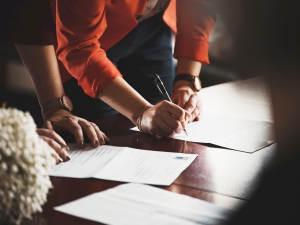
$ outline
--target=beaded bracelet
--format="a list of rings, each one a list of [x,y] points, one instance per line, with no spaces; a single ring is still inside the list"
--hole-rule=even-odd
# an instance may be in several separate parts
[[[142,131],[141,122],[142,122],[142,118],[144,113],[147,109],[152,107],[152,105],[148,105],[144,107],[142,111],[141,111],[137,120],[137,126],[140,131]]]

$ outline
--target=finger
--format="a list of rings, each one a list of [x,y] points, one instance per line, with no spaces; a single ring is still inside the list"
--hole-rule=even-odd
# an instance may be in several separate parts
[[[53,130],[54,132],[54,129],[52,125],[51,120],[50,122],[49,120],[45,122],[42,127],[49,130]],[[68,151],[69,149],[69,148],[66,144],[64,140],[58,135],[60,140],[57,140],[59,144],[63,147],[67,148]],[[46,134],[45,136],[47,136]],[[53,138],[52,136],[51,138]]]
[[[63,161],[68,161],[70,160],[70,156],[68,154],[66,150],[66,148],[62,147],[57,142],[50,138],[49,137],[40,135],[41,138],[48,143],[48,144],[59,156]]]
[[[169,126],[164,123],[159,123],[161,124],[155,124],[151,130],[151,134],[158,136],[162,136],[166,137],[170,136],[174,134],[174,130],[169,127]]]
[[[45,122],[42,127],[50,130],[54,130],[52,125],[51,120],[50,122],[49,120]]]
[[[201,118],[203,111],[201,105],[199,105],[201,104],[197,105],[198,110],[199,108],[199,113],[195,118],[196,121],[199,121]]]
[[[78,124],[80,125],[87,136],[91,142],[94,147],[98,147],[100,145],[99,141],[101,137],[103,139],[102,134],[99,139],[98,134],[95,129],[95,127],[89,122],[83,119],[79,119],[81,120],[78,120]]]
[[[183,122],[181,122],[183,126],[183,128],[185,128],[187,124],[188,123],[192,121],[194,117],[193,117],[192,113],[191,113],[186,110],[185,111],[185,121]]]
[[[56,164],[58,164],[62,162],[63,162],[63,161],[55,151],[54,149],[50,147],[51,151],[51,155],[54,157]]]
[[[177,119],[170,115],[167,116],[169,117],[163,117],[161,121],[158,123],[154,124],[154,129],[150,131],[152,132],[150,133],[161,136],[171,136],[175,134],[175,133],[179,133],[182,131],[182,127],[180,122]]]
[[[66,143],[61,136],[58,135],[54,130],[42,128],[37,128],[36,131],[39,135],[45,136],[50,138],[54,140],[60,144],[62,146],[67,147]]]
[[[199,107],[197,106],[193,112],[192,111],[192,116],[190,121],[191,123],[194,119],[198,118],[199,121],[200,116],[200,112],[201,112]]]
[[[96,124],[91,122],[90,124],[93,126],[97,134],[98,138],[100,142],[100,144],[110,143],[109,142],[110,140],[109,139],[99,128]]]
[[[63,123],[65,123],[64,126],[66,130],[73,134],[74,137],[79,148],[83,148],[84,144],[84,140],[83,133],[81,126],[77,123],[77,121],[70,117],[68,117],[68,119]]]
[[[185,108],[185,106],[187,102],[189,99],[188,97],[184,97],[187,95],[183,95],[185,96],[179,98],[177,103],[178,105],[179,106],[183,108]]]
[[[174,133],[176,133],[180,134],[183,130],[184,129],[186,128],[186,122],[184,121],[178,121],[176,118],[172,117],[174,118],[172,119],[165,120],[165,123],[172,129]]]
[[[166,111],[171,115],[172,115],[180,121],[184,121],[185,119],[185,113],[184,109],[183,109],[179,106],[173,103],[167,102],[168,101],[163,101],[163,106],[166,107]]]
[[[196,95],[191,95],[189,99],[186,104],[184,109],[190,112],[191,114],[195,109],[199,100],[199,97]]]

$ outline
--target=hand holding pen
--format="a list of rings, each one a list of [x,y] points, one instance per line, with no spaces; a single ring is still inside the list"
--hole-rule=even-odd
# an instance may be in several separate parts
[[[160,78],[159,75],[155,74],[154,77],[155,77],[154,81],[156,85],[156,86],[160,92],[164,97],[166,100],[172,103],[172,101],[163,84],[163,83]],[[183,129],[186,135],[188,136],[188,135],[185,129]]]

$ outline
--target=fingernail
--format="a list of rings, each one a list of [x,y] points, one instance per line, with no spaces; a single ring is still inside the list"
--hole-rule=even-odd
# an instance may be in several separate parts
[[[107,136],[106,139],[105,143],[107,144],[111,141],[110,140]]]
[[[66,156],[67,160],[68,162],[71,158],[71,157],[67,152],[66,154],[67,158]]]
[[[100,138],[100,140],[102,143],[106,141],[105,140],[104,138]]]
[[[97,139],[93,142],[98,145],[98,143],[99,143]],[[101,139],[100,138],[100,140],[101,140]]]
[[[59,155],[59,161],[62,162],[63,162],[63,160]]]
[[[80,146],[83,147],[84,147],[84,142],[82,142],[84,141],[80,142]]]

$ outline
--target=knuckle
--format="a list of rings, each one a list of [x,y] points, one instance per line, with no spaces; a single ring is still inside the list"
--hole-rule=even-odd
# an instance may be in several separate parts
[[[81,127],[79,125],[75,125],[73,129],[76,131],[81,131]]]
[[[164,100],[161,102],[163,106],[166,106],[170,105],[170,102],[166,100]]]
[[[184,117],[185,115],[185,110],[181,109],[180,108],[179,115],[180,117]]]
[[[93,126],[89,123],[88,123],[84,125],[88,128],[93,128]]]
[[[65,117],[67,121],[72,122],[74,121],[74,118],[73,117],[68,115],[68,116]]]
[[[90,123],[91,125],[95,127],[98,127],[95,123],[91,122]]]

